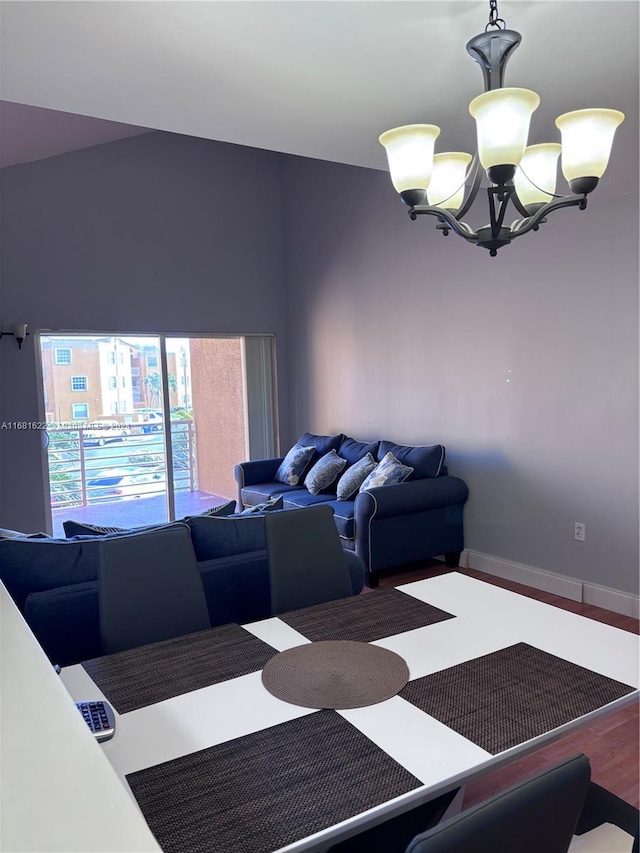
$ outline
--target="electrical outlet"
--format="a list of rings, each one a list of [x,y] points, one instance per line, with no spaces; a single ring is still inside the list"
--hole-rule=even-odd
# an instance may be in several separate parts
[[[586,525],[583,523],[576,522],[574,526],[574,536],[575,540],[584,542],[586,537]]]

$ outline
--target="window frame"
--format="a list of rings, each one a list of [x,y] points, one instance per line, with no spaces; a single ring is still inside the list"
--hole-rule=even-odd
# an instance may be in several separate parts
[[[72,419],[74,421],[78,421],[89,420],[89,403],[71,403]],[[81,415],[77,414],[77,407],[83,407],[86,411],[86,415]]]
[[[72,365],[73,363],[72,348],[66,347],[54,348],[54,364],[58,366]],[[68,353],[69,355],[69,360],[59,360],[59,353],[63,352]]]
[[[88,375],[71,375],[70,378],[71,392],[88,392]],[[74,380],[84,380],[84,387],[78,388],[74,387]]]

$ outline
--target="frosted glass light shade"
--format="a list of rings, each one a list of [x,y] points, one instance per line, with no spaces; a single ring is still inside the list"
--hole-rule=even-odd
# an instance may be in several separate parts
[[[551,200],[556,188],[557,163],[562,147],[559,143],[545,143],[527,147],[515,175],[514,180],[517,194],[520,201],[525,206],[542,203],[547,203]]]
[[[562,171],[568,182],[577,178],[588,177],[600,178],[606,170],[616,129],[624,119],[624,115],[621,111],[606,109],[587,109],[565,113],[557,118],[555,124],[561,130],[562,148]]]
[[[392,182],[398,193],[417,189],[426,190],[431,180],[435,139],[440,135],[440,128],[434,125],[420,124],[395,128],[385,132],[379,137],[379,141],[386,150]]]
[[[520,88],[500,88],[483,93],[472,100],[469,106],[469,111],[476,121],[479,159],[485,169],[500,165],[518,165],[523,157],[527,141],[531,116],[540,103],[540,98],[534,91]]]
[[[433,169],[429,186],[427,192],[427,198],[429,205],[458,210],[463,204],[465,188],[464,183],[467,168],[471,160],[471,155],[463,152],[449,152],[435,155],[433,159]]]

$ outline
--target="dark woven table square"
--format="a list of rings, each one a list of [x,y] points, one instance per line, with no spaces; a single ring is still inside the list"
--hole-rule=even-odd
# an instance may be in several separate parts
[[[268,853],[421,786],[419,781],[334,711],[321,711],[128,775],[127,780],[150,828],[165,853]]]
[[[332,640],[347,640],[365,642],[372,642],[379,639],[429,625],[455,617],[451,614],[394,589],[386,589],[321,604],[282,614],[278,617],[311,641]]]
[[[236,624],[230,624],[87,661],[81,664],[109,701],[119,713],[126,713],[186,693],[262,669],[265,663],[276,653],[274,649]]]
[[[399,694],[403,698],[492,754],[496,754],[560,726],[632,692],[633,688],[524,643],[520,643],[410,682]]]

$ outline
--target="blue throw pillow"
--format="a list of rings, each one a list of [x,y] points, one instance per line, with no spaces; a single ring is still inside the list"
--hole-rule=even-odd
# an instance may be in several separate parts
[[[339,449],[339,455],[347,460],[347,466],[350,466],[361,460],[369,452],[375,460],[380,441],[368,442],[358,441],[345,435]]]
[[[278,495],[273,497],[269,500],[247,508],[235,515],[243,516],[250,515],[283,509],[284,500],[283,495]]]
[[[314,446],[315,452],[309,464],[314,464],[318,459],[333,450],[338,451],[343,438],[343,434],[327,435],[318,435],[308,432],[304,432],[297,441],[298,446]]]
[[[438,477],[442,472],[445,455],[445,447],[439,444],[422,446],[410,446],[398,445],[388,441],[381,441],[377,457],[380,462],[389,451],[402,463],[414,469],[409,479],[415,480],[430,477]]]
[[[364,457],[347,469],[340,478],[337,484],[336,491],[338,500],[349,500],[356,494],[367,477],[376,467],[376,462],[370,452]]]
[[[302,446],[296,443],[289,451],[278,468],[274,477],[275,480],[292,486],[298,485],[302,483],[304,473],[316,449],[315,446]]]
[[[305,485],[310,494],[317,495],[324,490],[329,488],[336,480],[347,464],[345,459],[339,456],[334,448],[333,450],[321,457],[313,466],[305,478]]]
[[[405,481],[413,472],[413,468],[404,465],[389,452],[385,456],[371,472],[364,481],[360,487],[360,493],[372,488],[399,483]]]

